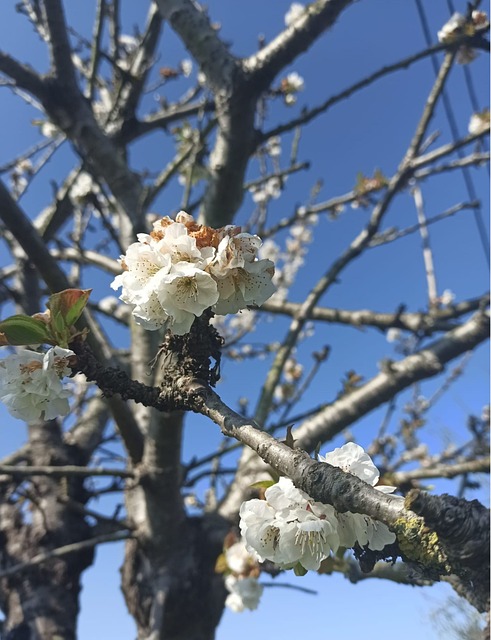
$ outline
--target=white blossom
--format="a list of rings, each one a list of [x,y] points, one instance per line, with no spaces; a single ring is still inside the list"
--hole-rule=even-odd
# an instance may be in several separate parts
[[[6,406],[10,414],[15,417],[31,423],[41,419],[50,420],[67,414],[70,408],[68,402],[71,392],[62,385],[61,378],[72,372],[68,365],[68,357],[74,355],[73,351],[56,346],[49,349],[45,354],[23,349],[0,361],[0,398]]]
[[[61,132],[59,128],[51,122],[47,121],[43,121],[40,125],[40,131],[43,136],[49,138],[54,138],[58,136]]]
[[[77,203],[81,203],[92,193],[96,194],[100,192],[100,189],[89,174],[85,172],[81,172],[72,186],[70,192],[71,198]]]
[[[323,560],[330,554],[331,550],[336,551],[339,544],[339,538],[337,532],[337,522],[333,508],[314,501],[304,492],[296,488],[288,478],[280,478],[279,482],[267,489],[265,493],[265,500],[251,500],[243,503],[240,510],[240,528],[249,550],[256,553],[259,561],[270,560],[282,568],[292,568],[299,562],[306,570],[317,570]]]
[[[111,284],[112,289],[122,288],[120,299],[132,306],[132,312],[137,322],[150,330],[169,328],[178,336],[188,332],[196,317],[200,317],[207,308],[218,314],[234,313],[251,305],[260,305],[274,293],[275,287],[272,282],[275,267],[269,259],[257,260],[257,252],[261,245],[260,237],[240,232],[240,228],[232,226],[217,230],[196,223],[192,216],[181,210],[174,221],[169,218],[163,218],[153,223],[153,231],[149,234],[137,234],[138,241],[130,245],[125,255],[119,259],[124,270]]]
[[[230,575],[225,578],[225,585],[230,594],[226,597],[225,606],[235,612],[241,612],[246,609],[255,610],[258,606],[263,591],[263,587],[255,577],[238,577]]]
[[[292,383],[298,381],[301,377],[303,373],[303,366],[299,363],[293,358],[288,358],[285,363],[284,370],[284,376],[286,381]]]
[[[193,64],[191,60],[189,59],[183,59],[181,62],[181,69],[184,76],[184,77],[188,78],[191,74],[193,69]]]
[[[438,32],[437,35],[439,42],[444,43],[448,43],[453,41],[458,35],[460,33],[466,22],[465,18],[461,13],[455,12],[447,22],[443,26]]]
[[[286,76],[286,82],[290,88],[290,91],[298,92],[304,89],[304,79],[296,72],[292,72]]]
[[[284,18],[285,24],[288,27],[292,25],[305,11],[305,7],[303,4],[295,2],[296,3],[292,3]]]
[[[159,272],[155,277],[157,284],[157,298],[166,314],[171,318],[171,327],[173,332],[179,336],[189,332],[195,317],[201,316],[203,311],[216,303],[219,296],[215,280],[207,273],[187,262],[180,262],[173,267],[171,272],[167,273]]]
[[[245,574],[256,562],[254,557],[249,552],[244,541],[240,540],[229,547],[225,550],[225,557],[228,568],[235,574]]]
[[[441,305],[446,306],[451,305],[455,298],[455,294],[449,289],[445,289],[439,299],[439,301]]]
[[[252,186],[249,190],[255,203],[260,204],[267,202],[271,199],[278,199],[281,194],[281,184],[279,178],[273,177],[261,184]]]
[[[217,279],[219,299],[213,308],[214,313],[221,314],[235,313],[248,306],[260,306],[275,292],[276,288],[272,281],[272,277],[274,273],[274,265],[270,260],[264,259],[249,263],[240,268],[231,269],[226,277]]]
[[[477,52],[471,47],[463,45],[459,47],[457,57],[456,59],[457,63],[463,65],[468,64],[477,58],[478,56]]]
[[[490,125],[490,113],[488,109],[480,113],[473,113],[470,118],[468,126],[468,130],[469,134],[474,135],[488,130]]]
[[[373,550],[381,550],[385,545],[393,543],[397,537],[390,531],[386,525],[362,514],[354,514],[350,512],[336,514],[339,524],[339,536],[341,546],[351,547],[357,542],[362,546],[367,546]],[[375,486],[379,479],[380,474],[370,457],[361,446],[350,442],[323,456],[319,455],[319,461],[327,463],[355,476],[384,493],[392,493],[396,487],[382,486]]]
[[[386,338],[387,342],[391,342],[390,343],[398,341],[401,337],[401,330],[393,327],[388,330],[386,334]]]
[[[379,472],[368,454],[364,451],[362,447],[352,442],[349,442],[341,447],[337,448],[323,456],[319,456],[319,460],[340,468],[344,471],[356,476],[371,485],[375,485],[379,477]]]
[[[280,156],[282,151],[281,146],[281,138],[278,136],[270,137],[266,143],[266,151],[272,158],[276,158]]]

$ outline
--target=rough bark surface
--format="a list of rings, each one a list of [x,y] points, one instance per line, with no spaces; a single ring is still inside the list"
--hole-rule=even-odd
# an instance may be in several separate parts
[[[18,564],[28,562],[34,555],[90,538],[90,529],[83,516],[65,506],[67,497],[82,504],[87,500],[82,480],[44,477],[38,476],[26,484],[5,478],[0,478],[0,572]],[[76,638],[76,627],[79,608],[80,581],[81,575],[93,562],[93,549],[86,549],[60,558],[54,558],[38,566],[0,579],[0,605],[5,614],[2,636],[9,640],[52,640],[57,637],[69,640]],[[29,460],[33,465],[44,465],[83,464],[80,454],[75,447],[68,447],[62,442],[60,432],[55,421],[30,427]],[[22,494],[36,496],[29,511],[24,508]]]
[[[132,540],[127,543],[125,561],[122,570],[122,586],[128,608],[137,622],[139,640],[150,638],[164,638],[168,640],[212,640],[223,610],[226,593],[222,577],[215,572],[215,563],[222,550],[223,538],[229,529],[227,521],[212,521],[205,518],[187,518],[180,527],[178,539],[169,559],[165,564],[157,565],[153,563],[147,549],[143,548],[138,541]]]

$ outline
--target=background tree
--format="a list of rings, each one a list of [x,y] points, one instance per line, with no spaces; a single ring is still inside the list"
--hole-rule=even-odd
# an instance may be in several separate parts
[[[239,506],[261,490],[252,484],[285,474],[317,501],[383,521],[397,532],[397,543],[377,554],[358,547],[324,560],[321,573],[343,573],[355,582],[371,576],[418,586],[446,579],[480,611],[487,611],[488,511],[464,500],[489,467],[489,414],[471,357],[489,337],[485,264],[489,257],[483,212],[487,177],[474,169],[490,162],[485,140],[490,131],[482,79],[487,62],[489,21],[475,2],[449,23],[448,3],[435,3],[428,18],[424,5],[320,0],[307,5],[233,7],[239,17],[257,8],[257,31],[264,13],[266,35],[240,53],[225,35],[229,3],[210,3],[209,11],[188,0],[149,1],[145,18],[123,2],[100,0],[81,14],[59,0],[21,1],[9,19],[21,29],[11,51],[0,51],[0,69],[9,118],[3,118],[3,134],[10,142],[1,168],[0,215],[2,222],[2,317],[43,311],[48,294],[72,288],[94,290],[81,320],[87,340],[69,342],[77,355],[72,407],[68,417],[29,423],[24,443],[0,460],[0,600],[5,638],[75,638],[82,573],[94,562],[94,548],[105,543],[126,540],[121,577],[124,596],[141,638],[213,638],[227,597],[222,550],[237,539]],[[157,220],[184,209],[213,229],[234,223],[264,239],[258,257],[275,261],[277,293],[262,306],[213,320],[225,342],[219,350],[205,314],[185,337],[170,337],[135,324],[128,307],[109,295],[108,285],[122,269],[116,258]],[[323,453],[348,440],[360,440],[378,464],[382,484],[396,485],[406,500],[396,500],[336,468],[317,462],[318,446]],[[464,426],[445,443],[434,439],[435,410],[466,377],[479,388]],[[438,478],[455,478],[452,493],[461,499],[429,498],[419,490]],[[390,54],[408,24],[425,44],[412,44],[399,59]],[[388,87],[376,106],[365,96],[380,80]],[[374,126],[377,144],[350,137]],[[221,353],[225,382],[212,391]],[[25,127],[12,139],[7,128],[19,119]],[[261,568],[261,578],[278,572],[268,561]],[[24,37],[38,39],[24,56]],[[197,347],[207,351],[195,371]],[[388,358],[386,339],[393,341],[395,354]],[[376,560],[400,557],[393,566]],[[208,355],[213,356],[215,368],[207,372]],[[351,51],[358,55],[350,73]]]

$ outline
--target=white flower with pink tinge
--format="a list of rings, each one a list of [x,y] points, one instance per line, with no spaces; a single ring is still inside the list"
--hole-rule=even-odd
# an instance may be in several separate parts
[[[11,415],[30,423],[40,420],[49,420],[68,414],[70,409],[68,399],[71,395],[70,391],[63,386],[61,378],[70,374],[71,370],[68,365],[68,358],[74,355],[73,351],[56,346],[43,353],[23,349],[0,361],[0,398],[4,403]]]

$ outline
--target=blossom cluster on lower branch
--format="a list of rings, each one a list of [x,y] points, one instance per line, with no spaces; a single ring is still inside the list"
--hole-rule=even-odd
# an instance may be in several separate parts
[[[246,610],[253,610],[257,608],[263,591],[263,586],[257,581],[261,570],[257,560],[247,549],[243,540],[236,540],[235,534],[229,534],[225,541],[224,550],[217,562],[216,572],[224,574],[224,581],[228,594],[225,603],[226,607],[237,613]]]
[[[72,392],[63,386],[62,378],[71,374],[69,359],[75,355],[71,350],[55,346],[44,353],[23,349],[19,350],[0,361],[0,400],[4,402],[10,414],[29,423],[35,422],[41,419],[48,420],[67,415],[70,409],[68,399]]]
[[[61,379],[71,373],[68,363],[69,357],[76,355],[69,349],[63,349],[59,347],[53,347],[45,353],[40,353],[26,349],[21,349],[0,361],[0,398],[12,416],[31,423],[41,419],[48,420],[67,415],[70,409],[68,399],[71,395],[71,391],[63,386]]]
[[[269,560],[284,569],[318,570],[323,560],[340,547],[351,548],[357,543],[372,550],[382,550],[385,546],[394,542],[396,538],[386,525],[362,514],[339,513],[332,506],[317,502],[303,491],[296,488],[290,479],[283,477],[265,491],[265,500],[255,499],[243,503],[240,510],[240,529],[248,549],[260,562]],[[396,487],[376,486],[380,474],[371,459],[360,446],[354,443],[347,444],[323,456],[319,456],[319,461],[341,468],[385,493],[393,492]]]

